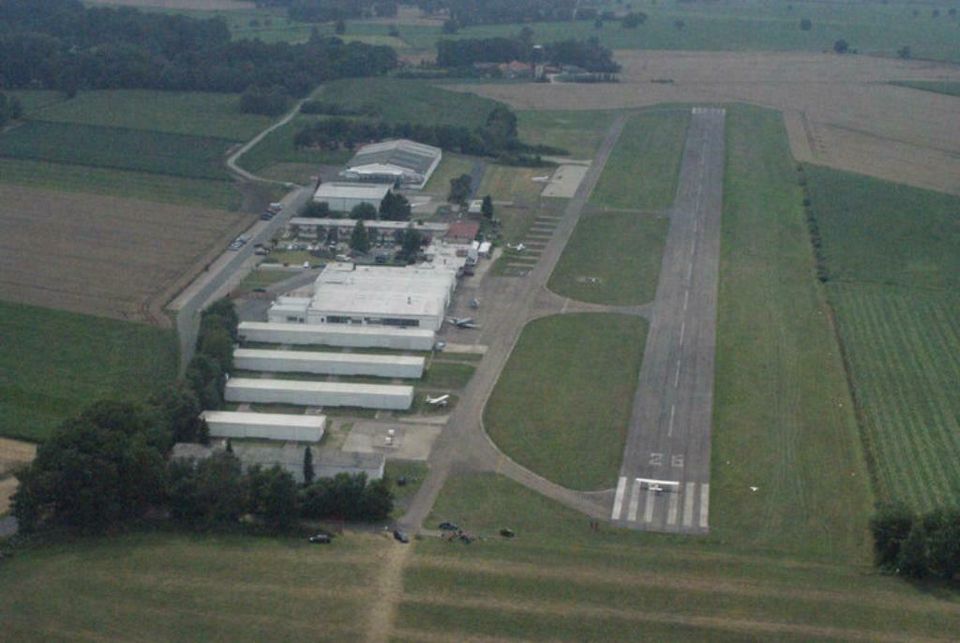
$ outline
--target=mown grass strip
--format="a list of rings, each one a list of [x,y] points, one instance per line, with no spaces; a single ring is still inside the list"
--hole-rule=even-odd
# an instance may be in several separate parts
[[[602,489],[614,486],[621,459],[647,328],[646,320],[620,315],[598,314],[578,314],[549,317],[531,322],[524,330],[489,400],[484,415],[485,426],[491,437],[504,452],[521,464],[557,483],[575,489]]]

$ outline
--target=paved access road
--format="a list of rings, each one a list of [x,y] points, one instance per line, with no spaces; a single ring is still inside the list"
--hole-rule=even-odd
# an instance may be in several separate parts
[[[724,133],[725,113],[724,109],[694,108],[682,159],[677,198],[670,215],[670,226],[664,252],[655,303],[638,384],[623,461],[610,518],[620,526],[653,531],[703,533],[709,530],[710,443],[712,420],[717,294],[724,159]],[[641,479],[666,480],[659,492]]]

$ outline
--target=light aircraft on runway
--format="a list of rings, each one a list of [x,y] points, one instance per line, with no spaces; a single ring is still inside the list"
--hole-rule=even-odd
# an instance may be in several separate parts
[[[639,478],[635,479],[640,483],[641,488],[645,488],[656,493],[664,491],[678,491],[679,487],[679,482],[675,481],[662,480],[643,478]]]
[[[472,329],[477,329],[480,327],[475,323],[474,318],[470,317],[464,318],[451,317],[447,319],[448,323],[452,324],[459,328]]]
[[[450,396],[449,394],[440,396],[433,398],[428,393],[425,397],[425,402],[430,405],[443,407],[447,406]]]

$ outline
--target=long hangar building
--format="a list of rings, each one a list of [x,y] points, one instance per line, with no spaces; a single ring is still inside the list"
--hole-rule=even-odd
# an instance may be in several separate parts
[[[362,146],[340,174],[342,178],[352,181],[397,185],[401,188],[417,190],[423,188],[442,159],[442,152],[440,148],[403,139],[370,144]]]

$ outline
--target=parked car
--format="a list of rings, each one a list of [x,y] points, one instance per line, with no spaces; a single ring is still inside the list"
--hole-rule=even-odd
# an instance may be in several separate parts
[[[393,533],[394,539],[402,543],[409,543],[409,536],[404,531],[399,529],[395,529]]]
[[[445,531],[458,531],[459,527],[454,523],[446,521],[442,522],[438,525],[438,529]]]
[[[329,544],[332,542],[332,538],[329,534],[323,533],[319,533],[309,537],[308,540],[311,544]]]

